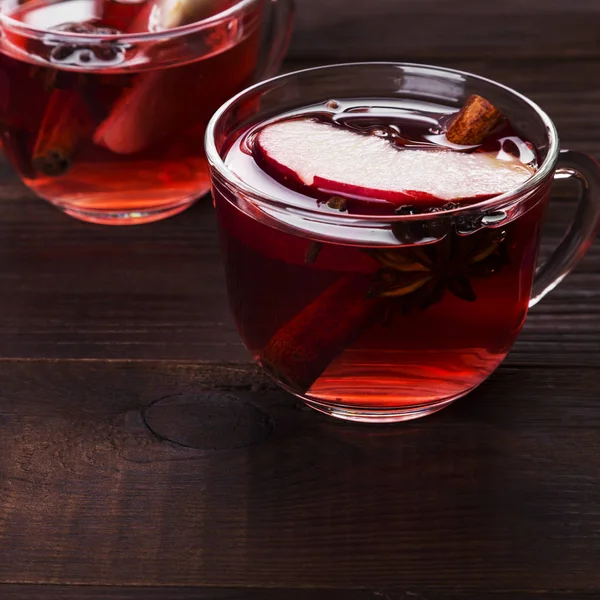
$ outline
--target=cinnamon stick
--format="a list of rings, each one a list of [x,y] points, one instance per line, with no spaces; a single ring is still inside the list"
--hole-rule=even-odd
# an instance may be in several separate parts
[[[372,293],[377,287],[377,276],[346,275],[328,288],[280,329],[268,342],[258,359],[264,369],[295,392],[301,394],[307,392],[335,358],[357,339],[366,329],[383,316],[387,296],[402,296],[410,293],[429,281],[426,273],[417,272],[413,284],[394,289],[389,293],[372,297]],[[501,117],[499,111],[485,99],[477,96],[469,99],[448,131],[453,143],[465,145],[480,143]],[[423,271],[423,267],[406,264],[401,252],[391,266],[404,272]],[[376,252],[372,255],[385,267],[390,267],[390,260],[395,250],[388,250],[380,258]],[[307,265],[314,261],[314,247],[321,249],[321,242],[311,242],[307,256]]]
[[[377,315],[379,299],[366,299],[371,282],[369,277],[360,275],[349,275],[341,278],[295,316],[276,333],[267,344],[259,359],[260,364],[277,379],[298,393],[306,392],[336,356],[352,343]]]
[[[85,115],[80,96],[76,91],[56,89],[51,94],[39,131],[34,148],[32,162],[34,169],[41,174],[51,177],[57,177],[66,174],[72,166],[74,153],[85,123]]]
[[[318,257],[322,249],[323,245],[321,242],[311,241],[308,246],[305,255],[305,264],[313,264]]]
[[[477,145],[482,143],[485,138],[495,126],[502,116],[500,112],[497,108],[484,98],[478,95],[473,95],[468,98],[465,104],[450,124],[446,133],[446,138],[452,143],[459,145]]]

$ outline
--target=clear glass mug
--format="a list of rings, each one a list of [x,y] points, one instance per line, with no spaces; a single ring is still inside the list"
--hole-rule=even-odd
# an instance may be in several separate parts
[[[292,0],[242,0],[212,17],[184,26],[154,33],[116,34],[134,21],[135,11],[143,10],[146,2],[103,0],[100,4],[112,29],[77,25],[48,30],[67,20],[89,23],[100,6],[95,0],[63,0],[21,3],[16,0],[0,0],[0,139],[6,155],[28,188],[71,216],[96,223],[124,225],[154,221],[181,212],[209,190],[208,169],[203,144],[206,126],[213,112],[231,96],[262,77],[275,75],[288,46],[294,12]]]
[[[560,151],[556,129],[549,117],[529,99],[498,83],[470,74],[432,66],[386,63],[340,64],[287,74],[247,89],[217,110],[206,131],[206,150],[211,169],[212,189],[221,233],[230,304],[243,341],[257,361],[276,382],[317,410],[346,420],[390,422],[416,418],[437,411],[477,387],[495,370],[511,349],[529,309],[564,278],[584,254],[593,237],[600,213],[600,168],[594,159],[578,152]],[[388,217],[333,214],[286,206],[282,199],[261,193],[237,177],[222,160],[233,140],[250,126],[289,110],[337,98],[408,98],[459,107],[474,92],[486,97],[506,115],[519,133],[538,148],[540,169],[518,189],[475,205],[434,213]],[[536,269],[542,223],[554,178],[572,176],[584,183],[576,215],[560,245],[546,262]],[[373,297],[371,290],[382,282],[399,294],[392,298]]]

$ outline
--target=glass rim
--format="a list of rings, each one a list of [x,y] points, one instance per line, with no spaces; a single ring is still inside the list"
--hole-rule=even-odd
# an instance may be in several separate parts
[[[237,13],[242,11],[257,0],[240,0],[229,8],[207,18],[185,25],[156,32],[123,33],[113,34],[87,34],[57,31],[50,29],[32,27],[20,21],[0,12],[0,26],[7,26],[35,37],[44,36],[50,34],[58,38],[67,40],[75,43],[125,40],[129,42],[149,42],[183,36],[210,28],[228,20]]]
[[[215,131],[222,117],[237,102],[250,94],[275,83],[303,74],[319,71],[358,67],[381,66],[418,68],[426,71],[439,72],[462,76],[489,84],[508,92],[522,101],[535,111],[545,125],[548,141],[548,153],[536,172],[518,187],[483,201],[442,211],[444,215],[451,216],[469,212],[494,209],[518,201],[543,184],[552,173],[559,154],[559,142],[557,130],[552,120],[537,104],[522,94],[511,88],[488,78],[460,70],[428,64],[390,61],[363,61],[361,62],[335,63],[288,72],[257,83],[236,94],[221,106],[213,115],[207,126],[205,137],[205,149],[208,162],[227,182],[240,190],[250,199],[255,202],[290,208],[289,204],[276,197],[261,191],[245,183],[227,166],[217,150],[215,142]],[[404,215],[374,215],[342,213],[330,214],[315,209],[293,206],[294,210],[315,218],[320,215],[322,219],[329,221],[347,221],[388,222],[426,220],[440,218],[440,212],[420,213]]]

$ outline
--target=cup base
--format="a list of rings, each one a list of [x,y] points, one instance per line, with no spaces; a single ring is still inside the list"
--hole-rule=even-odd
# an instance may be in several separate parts
[[[197,197],[182,200],[166,205],[145,209],[103,210],[85,209],[59,203],[52,202],[56,207],[68,215],[82,221],[97,224],[119,226],[144,224],[165,219],[175,215],[185,210],[196,202]]]
[[[448,406],[465,394],[461,394],[454,397],[418,406],[410,406],[390,408],[355,407],[330,403],[323,403],[316,400],[303,398],[306,405],[315,410],[328,415],[342,420],[366,423],[393,423],[407,421],[421,418],[432,414]]]

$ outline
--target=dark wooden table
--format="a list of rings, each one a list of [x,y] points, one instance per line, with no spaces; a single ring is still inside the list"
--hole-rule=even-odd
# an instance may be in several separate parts
[[[433,417],[395,427],[353,426],[318,416],[267,382],[250,361],[235,332],[227,309],[212,209],[206,198],[185,214],[157,224],[132,228],[108,228],[78,223],[36,199],[2,165],[0,205],[0,599],[288,600],[505,600],[600,597],[600,245],[593,247],[576,272],[532,312],[510,358],[480,390]],[[564,145],[600,156],[600,5],[593,0],[484,3],[476,0],[380,0],[374,1],[300,0],[298,26],[287,67],[354,59],[398,59],[435,63],[471,70],[514,86],[540,103],[556,121]],[[144,425],[139,413],[157,399],[177,394],[190,403],[188,448],[155,439]],[[563,187],[551,211],[543,245],[544,254],[555,245],[572,210],[573,190]],[[214,425],[193,436],[209,413]]]

